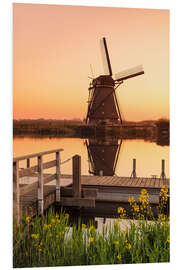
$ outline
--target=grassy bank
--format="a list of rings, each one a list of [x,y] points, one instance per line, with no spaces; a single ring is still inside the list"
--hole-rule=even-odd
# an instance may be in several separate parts
[[[134,127],[132,123],[127,122],[126,124],[129,124],[129,127],[124,128],[119,126],[113,127],[108,127],[100,126],[96,127],[96,129],[92,126],[86,126],[84,122],[80,121],[52,120],[33,120],[27,119],[29,120],[13,120],[13,135],[16,136],[45,136],[68,137],[87,137],[96,135],[97,136],[104,136],[105,134],[111,136],[120,136],[123,138],[152,138],[152,128],[149,129],[146,125],[141,127],[141,126]]]
[[[28,216],[18,225],[14,221],[14,238],[13,261],[14,267],[53,266],[84,265],[116,264],[139,263],[164,262],[169,262],[169,249],[170,245],[169,226],[169,218],[163,213],[166,207],[168,190],[165,186],[161,191],[160,198],[160,203],[158,207],[159,214],[158,219],[154,219],[149,203],[147,191],[142,190],[137,203],[133,197],[128,198],[134,218],[124,230],[120,225],[123,219],[127,219],[129,217],[122,206],[117,209],[119,216],[111,226],[104,226],[101,232],[97,231],[92,223],[83,224],[79,218],[78,224],[71,225],[69,221],[69,215],[64,213],[56,213],[51,209],[44,217],[37,217],[31,220]]]

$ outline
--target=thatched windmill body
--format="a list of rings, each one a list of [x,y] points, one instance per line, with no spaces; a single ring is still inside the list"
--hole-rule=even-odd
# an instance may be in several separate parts
[[[101,75],[95,78],[90,82],[88,104],[88,108],[86,118],[86,124],[103,124],[107,125],[110,124],[122,123],[122,118],[116,95],[116,90],[123,81],[130,78],[144,74],[143,69],[141,65],[124,71],[119,73],[115,74],[115,79],[113,79],[111,65],[105,37],[101,41],[101,49],[104,62],[105,75]]]

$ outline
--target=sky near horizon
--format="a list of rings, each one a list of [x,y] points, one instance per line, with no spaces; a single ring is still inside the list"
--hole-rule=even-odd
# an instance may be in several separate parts
[[[169,10],[124,8],[92,7],[32,4],[13,4],[13,119],[33,118],[60,119],[85,118],[87,110],[88,88],[90,80],[88,76],[92,76],[90,65],[91,64],[94,76],[98,76],[104,74],[100,50],[99,38],[106,37],[113,74],[140,64],[144,67],[145,74],[125,81],[116,91],[121,112],[124,120],[140,121],[150,119],[169,118]]]

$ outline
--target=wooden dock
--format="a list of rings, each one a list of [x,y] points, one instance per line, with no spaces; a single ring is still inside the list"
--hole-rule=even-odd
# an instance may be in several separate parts
[[[159,200],[159,194],[160,190],[164,185],[170,188],[170,180],[164,177],[158,178],[154,176],[150,178],[140,177],[130,177],[108,176],[91,176],[81,175],[81,160],[80,156],[74,156],[72,160],[72,175],[63,175],[60,171],[61,166],[60,153],[64,149],[55,149],[55,150],[19,157],[13,159],[13,197],[14,215],[19,219],[24,215],[32,216],[43,213],[50,205],[54,204],[61,206],[91,207],[95,207],[96,202],[127,203],[129,196],[134,196],[135,200],[137,200],[141,190],[144,188],[148,191],[150,203],[154,204],[158,204]],[[42,156],[55,153],[55,160],[44,163]],[[27,168],[19,170],[19,161],[26,160],[27,162]],[[47,174],[44,170],[52,167],[56,167],[56,174]],[[37,158],[37,165],[30,167],[30,158]]]

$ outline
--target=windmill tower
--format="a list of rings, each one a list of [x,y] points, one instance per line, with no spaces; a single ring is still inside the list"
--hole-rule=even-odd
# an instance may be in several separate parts
[[[116,90],[123,81],[130,78],[144,74],[143,69],[141,65],[121,72],[114,75],[115,79],[112,78],[112,72],[110,60],[106,40],[104,36],[101,41],[101,50],[103,58],[104,65],[105,71],[105,75],[101,75],[94,79],[90,82],[88,104],[88,108],[86,118],[86,123],[96,125],[100,124],[109,125],[120,123],[122,124],[122,119],[118,102],[116,95]]]

